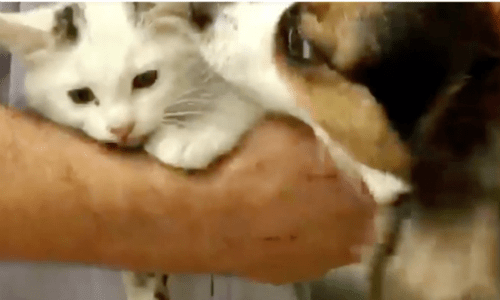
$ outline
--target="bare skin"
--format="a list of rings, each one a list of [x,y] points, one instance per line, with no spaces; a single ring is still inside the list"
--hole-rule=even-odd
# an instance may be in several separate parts
[[[163,166],[145,154],[119,153],[53,124],[0,106],[0,261],[47,261],[72,262],[143,271],[157,270],[172,273],[230,273],[266,282],[281,283],[317,278],[331,268],[359,261],[360,256],[350,250],[355,246],[372,241],[372,230],[375,205],[362,183],[340,174],[331,161],[323,161],[313,134],[307,126],[282,119],[266,120],[244,140],[241,150],[231,155],[203,174],[187,175]]]

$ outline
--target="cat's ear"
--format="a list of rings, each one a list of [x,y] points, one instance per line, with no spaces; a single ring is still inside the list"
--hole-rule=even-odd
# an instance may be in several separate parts
[[[43,54],[53,50],[60,46],[75,42],[78,37],[78,29],[75,22],[77,15],[81,12],[77,5],[55,5],[57,6],[45,7],[25,12],[15,13],[0,13],[0,46],[4,47],[11,52],[21,55],[25,60],[30,61]]]

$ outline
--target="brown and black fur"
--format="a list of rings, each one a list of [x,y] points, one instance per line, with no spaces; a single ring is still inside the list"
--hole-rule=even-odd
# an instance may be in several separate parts
[[[396,217],[391,230],[382,239],[381,256],[375,256],[379,271],[387,276],[372,277],[372,299],[416,300],[499,299],[498,280],[499,197],[498,193],[500,160],[500,25],[491,3],[408,3],[296,3],[283,16],[276,31],[276,62],[285,79],[308,93],[315,111],[315,119],[333,138],[345,146],[357,160],[371,167],[390,172],[410,182],[415,190],[411,195],[405,195],[394,209]],[[217,7],[212,4],[192,4],[193,23],[202,28],[209,26]],[[302,59],[300,48],[303,40],[307,40],[313,48],[313,58]],[[296,46],[289,34],[292,29],[297,41]],[[448,269],[449,264],[455,264],[457,269]],[[391,221],[390,213],[382,218]]]
[[[299,3],[291,8],[283,18],[277,34],[277,51],[286,54],[290,73],[301,73],[305,69],[317,69],[314,79],[303,77],[302,84],[308,86],[314,107],[327,108],[317,116],[333,137],[343,142],[359,160],[379,169],[385,169],[406,178],[414,186],[414,191],[396,212],[400,218],[393,228],[401,227],[399,241],[393,233],[386,236],[385,242],[398,241],[393,252],[386,265],[377,264],[386,275],[372,290],[372,299],[499,299],[498,230],[498,194],[500,163],[500,40],[497,16],[489,3]],[[338,98],[338,82],[367,88],[373,97],[373,111],[379,111],[367,126],[356,126],[357,119],[339,122],[340,117],[330,112],[344,99]],[[285,35],[292,26],[298,27],[301,35],[314,46],[317,61],[302,61],[292,54]],[[376,123],[381,123],[380,138],[367,134]],[[355,93],[351,93],[350,105],[359,106]],[[397,136],[397,141],[383,137],[385,131]],[[348,140],[353,134],[358,138],[360,147]],[[339,37],[337,28],[344,28],[343,35]],[[400,159],[405,152],[410,160]],[[457,267],[451,271],[452,260]],[[378,153],[375,159],[371,153]]]

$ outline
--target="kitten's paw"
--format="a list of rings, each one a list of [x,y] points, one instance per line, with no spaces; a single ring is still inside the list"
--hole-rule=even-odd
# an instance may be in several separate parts
[[[197,129],[191,128],[181,128],[174,126],[166,126],[153,136],[144,149],[164,163],[172,166],[187,169],[204,169],[219,157],[231,151],[236,145],[242,133],[240,132],[230,132],[231,130],[220,128],[221,127],[207,125],[206,127]]]

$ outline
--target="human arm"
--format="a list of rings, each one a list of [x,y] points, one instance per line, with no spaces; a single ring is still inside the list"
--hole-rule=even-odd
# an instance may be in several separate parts
[[[371,230],[374,204],[360,183],[346,177],[335,169],[331,162],[322,163],[314,136],[308,127],[301,125],[292,126],[282,121],[267,121],[247,137],[241,150],[222,162],[207,174],[186,176],[165,167],[145,155],[118,153],[49,123],[0,107],[0,261],[21,260],[71,262],[102,265],[133,270],[158,270],[174,273],[231,273],[260,280],[278,283],[315,278],[330,268],[354,262],[360,258],[350,252],[351,247],[363,243],[367,232]]]

